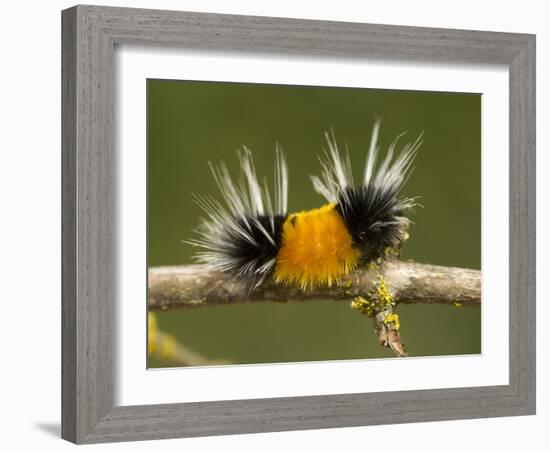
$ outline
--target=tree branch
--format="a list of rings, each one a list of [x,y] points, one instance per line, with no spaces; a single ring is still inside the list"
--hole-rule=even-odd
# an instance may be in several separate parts
[[[305,292],[296,287],[280,285],[268,279],[258,288],[253,290],[243,279],[215,271],[206,266],[194,265],[150,268],[148,272],[148,303],[150,309],[166,309],[207,305],[230,304],[267,301],[303,301],[325,299],[349,301],[355,297],[368,295],[380,275],[384,278],[389,289],[398,303],[459,304],[466,306],[479,306],[481,301],[481,272],[476,270],[431,265],[393,259],[382,262],[376,269],[360,268],[342,279],[337,286],[318,288]]]

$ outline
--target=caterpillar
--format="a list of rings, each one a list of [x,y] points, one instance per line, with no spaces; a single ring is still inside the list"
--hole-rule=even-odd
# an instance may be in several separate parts
[[[205,214],[196,230],[198,237],[187,242],[202,249],[195,254],[195,259],[218,270],[249,279],[255,289],[269,276],[277,283],[298,285],[304,291],[319,286],[332,286],[362,263],[381,256],[388,247],[398,247],[408,236],[408,229],[411,222],[407,214],[416,204],[416,199],[400,197],[399,193],[411,172],[412,163],[422,142],[422,134],[414,141],[405,144],[398,155],[394,158],[401,134],[392,141],[382,162],[377,164],[379,149],[378,140],[380,121],[375,121],[367,154],[363,177],[360,183],[354,184],[349,153],[340,151],[333,133],[325,133],[327,145],[324,156],[320,158],[321,174],[311,178],[315,191],[323,197],[327,203],[313,210],[288,213],[288,168],[281,148],[277,143],[275,151],[275,171],[273,197],[265,179],[260,184],[255,168],[251,151],[245,146],[238,153],[240,164],[240,179],[235,182],[223,162],[216,166],[208,163],[221,195],[221,201],[209,195],[194,195],[195,201]]]

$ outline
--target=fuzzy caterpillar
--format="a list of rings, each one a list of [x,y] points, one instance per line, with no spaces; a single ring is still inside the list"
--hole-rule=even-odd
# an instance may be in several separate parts
[[[289,214],[287,210],[288,188],[288,170],[282,150],[276,146],[275,177],[273,200],[267,182],[259,183],[251,152],[245,146],[239,154],[241,177],[236,183],[224,164],[210,167],[223,201],[207,196],[194,196],[205,215],[197,229],[198,237],[188,242],[201,249],[195,256],[196,260],[222,271],[248,278],[256,288],[269,276],[278,283],[299,285],[304,291],[316,286],[330,286],[357,267],[360,263],[380,256],[386,247],[396,247],[408,236],[407,232],[410,222],[406,214],[415,206],[415,199],[399,197],[399,193],[410,173],[413,160],[422,142],[422,134],[414,142],[405,144],[400,153],[393,158],[401,134],[391,143],[383,161],[377,165],[379,120],[374,125],[362,180],[359,184],[354,183],[348,151],[341,155],[333,134],[325,133],[328,147],[321,161],[321,175],[311,177],[314,189],[329,202],[317,209]]]

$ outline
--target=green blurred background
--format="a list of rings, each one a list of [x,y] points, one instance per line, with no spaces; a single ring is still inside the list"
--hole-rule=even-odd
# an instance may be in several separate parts
[[[148,266],[192,264],[193,248],[181,241],[191,238],[202,212],[192,201],[191,192],[219,196],[206,161],[224,161],[233,174],[238,170],[236,152],[243,144],[252,149],[258,173],[272,180],[275,142],[279,142],[284,149],[290,171],[289,212],[318,207],[324,202],[312,189],[309,175],[319,173],[318,157],[325,147],[324,132],[332,127],[340,146],[348,145],[356,178],[361,177],[375,117],[383,119],[379,140],[383,155],[391,141],[401,132],[408,131],[400,143],[413,140],[424,130],[424,143],[415,160],[415,169],[403,191],[405,196],[419,196],[423,208],[416,208],[409,239],[403,247],[402,258],[434,264],[481,269],[481,96],[476,94],[232,83],[149,79],[147,83],[148,188],[147,233]],[[319,301],[315,302],[232,305],[161,312],[157,313],[159,329],[172,335],[188,348],[209,358],[229,360],[233,363],[257,363],[391,357],[393,353],[377,344],[371,320],[350,309],[348,302]],[[456,308],[439,305],[400,305],[401,334],[411,356],[431,355],[474,354],[481,352],[481,308]],[[148,367],[167,367],[170,362],[149,357]]]

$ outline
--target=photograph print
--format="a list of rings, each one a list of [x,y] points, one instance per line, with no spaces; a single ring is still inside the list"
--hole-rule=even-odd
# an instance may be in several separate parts
[[[428,357],[481,354],[481,94],[467,93],[156,79],[147,79],[147,228],[148,310],[147,368],[356,360],[401,357]]]

